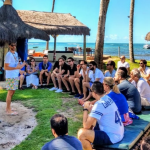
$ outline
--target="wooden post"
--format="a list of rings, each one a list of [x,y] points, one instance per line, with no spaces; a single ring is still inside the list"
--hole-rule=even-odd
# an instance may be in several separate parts
[[[46,41],[46,50],[49,50],[49,41]]]
[[[87,61],[86,60],[86,35],[84,35],[84,39],[83,48],[83,60]]]
[[[118,47],[118,56],[120,59],[120,47]]]
[[[54,53],[53,58],[53,62],[55,62],[56,58],[56,35],[54,35]]]

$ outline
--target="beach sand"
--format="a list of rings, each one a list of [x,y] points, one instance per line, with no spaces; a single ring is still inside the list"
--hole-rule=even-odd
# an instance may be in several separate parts
[[[0,102],[0,150],[9,150],[16,146],[17,145],[21,143],[32,131],[36,126],[37,124],[36,118],[35,117],[36,113],[31,110],[33,109],[29,109],[25,107],[19,102],[12,103],[12,108],[15,108],[19,114],[20,115],[14,116],[10,116],[6,115],[5,109],[6,105],[6,103],[4,102]]]

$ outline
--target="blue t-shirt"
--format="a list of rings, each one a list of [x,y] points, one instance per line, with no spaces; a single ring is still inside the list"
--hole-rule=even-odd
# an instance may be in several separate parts
[[[125,80],[121,82],[118,86],[119,89],[122,94],[126,97],[128,104],[128,106],[132,109],[134,113],[139,113],[141,110],[141,100],[140,95],[138,91],[135,86],[130,83],[129,81]]]
[[[116,93],[112,91],[108,94],[107,94],[115,103],[117,105],[120,115],[126,114],[128,111],[128,104],[126,99],[124,95],[120,93]]]
[[[47,143],[43,146],[41,150],[82,150],[82,145],[80,141],[76,138],[72,136],[64,135],[65,136],[60,136]]]

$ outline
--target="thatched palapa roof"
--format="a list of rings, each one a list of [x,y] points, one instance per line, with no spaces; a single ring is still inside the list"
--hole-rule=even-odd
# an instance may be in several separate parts
[[[15,40],[20,39],[29,39],[31,38],[40,39],[44,40],[49,41],[49,36],[43,31],[29,25],[23,22],[14,8],[10,5],[6,4],[7,5],[3,5],[0,9],[0,42],[6,42],[11,41],[15,39]]]
[[[90,29],[70,14],[56,13],[43,12],[35,11],[29,11],[17,10],[18,13],[22,20],[29,25],[30,25],[39,29],[41,29],[47,33],[47,34],[51,35],[55,34],[56,35],[90,35]]]
[[[148,32],[145,38],[145,40],[150,41],[150,32]]]

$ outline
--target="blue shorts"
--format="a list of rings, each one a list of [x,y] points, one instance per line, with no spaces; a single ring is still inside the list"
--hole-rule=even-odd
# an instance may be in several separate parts
[[[93,143],[94,146],[111,145],[113,144],[110,140],[109,136],[103,131],[101,131],[99,130],[99,126],[97,122],[95,129],[94,127],[95,137]]]

